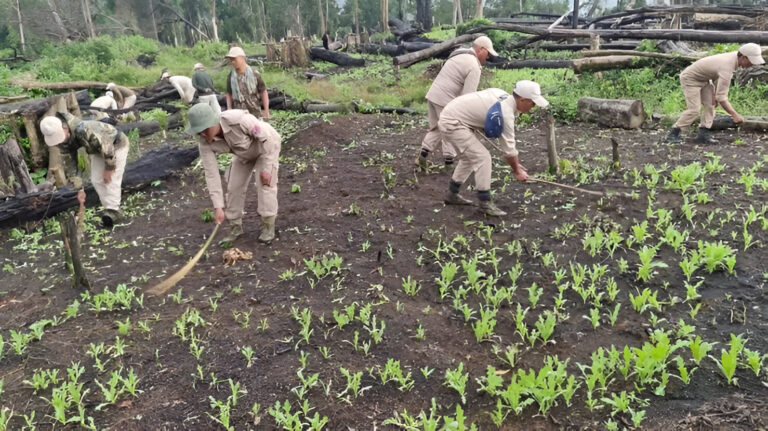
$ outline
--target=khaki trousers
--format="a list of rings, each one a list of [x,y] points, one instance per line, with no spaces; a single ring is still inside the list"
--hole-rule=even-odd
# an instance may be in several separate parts
[[[127,136],[121,134],[116,146],[122,145],[122,148],[116,149],[115,155],[116,168],[109,184],[104,183],[103,178],[103,174],[105,167],[105,163],[104,158],[100,155],[90,154],[91,174],[91,182],[99,197],[102,205],[105,209],[109,209],[119,211],[121,200],[121,185],[130,145]]]
[[[687,107],[673,127],[680,128],[686,128],[694,122],[701,112],[700,127],[710,128],[713,122],[715,113],[714,97],[715,91],[715,87],[712,83],[703,84],[686,78],[681,76],[680,80]]]
[[[221,114],[221,108],[218,102],[217,96],[215,94],[207,95],[198,96],[198,103],[206,103],[210,106],[213,111],[217,116]]]
[[[124,103],[122,108],[120,109],[125,109],[133,107],[136,103],[137,97],[136,95],[131,95],[124,99]]]
[[[444,157],[448,157],[455,158],[456,154],[454,149],[449,145],[444,145],[442,135],[438,127],[438,122],[442,111],[444,107],[428,101],[428,110],[429,128],[427,133],[422,142],[422,148],[432,152],[442,147],[442,152]]]
[[[269,217],[276,216],[278,209],[277,192],[278,170],[278,162],[269,162],[266,157],[260,157],[254,161],[247,161],[237,156],[233,156],[227,180],[226,206],[225,213],[228,220],[242,219],[246,194],[251,176],[255,173],[255,185],[257,189],[258,201],[257,212],[262,217]],[[269,171],[272,177],[270,185],[262,185],[259,174],[263,171]]]
[[[491,156],[488,150],[478,139],[474,131],[466,126],[453,126],[441,123],[441,130],[444,141],[453,148],[457,155],[456,159],[458,162],[452,176],[452,180],[458,183],[464,183],[474,171],[475,177],[475,183],[478,191],[489,191],[491,184],[492,161]]]

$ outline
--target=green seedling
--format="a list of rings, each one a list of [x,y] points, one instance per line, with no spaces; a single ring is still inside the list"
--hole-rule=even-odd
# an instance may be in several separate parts
[[[443,385],[453,389],[457,391],[461,398],[462,404],[466,404],[466,385],[469,377],[468,373],[463,373],[464,367],[463,363],[462,361],[456,369],[447,369],[445,373],[445,380]]]

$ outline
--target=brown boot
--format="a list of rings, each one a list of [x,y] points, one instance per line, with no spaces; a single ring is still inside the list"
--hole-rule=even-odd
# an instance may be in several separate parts
[[[229,226],[229,231],[227,235],[219,241],[219,245],[224,246],[231,246],[237,238],[241,236],[244,232],[243,228],[242,219],[235,219],[233,220],[229,220],[228,224]]]
[[[492,216],[499,217],[507,215],[507,213],[499,208],[491,201],[480,201],[480,208],[483,213],[488,216]]]

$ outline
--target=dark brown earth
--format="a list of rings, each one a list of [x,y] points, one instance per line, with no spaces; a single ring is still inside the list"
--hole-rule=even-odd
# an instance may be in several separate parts
[[[681,193],[658,186],[654,208],[676,209],[673,221],[692,232],[688,248],[698,240],[724,240],[738,250],[735,275],[698,271],[701,308],[695,320],[690,319],[688,302],[665,306],[658,326],[675,330],[681,317],[705,340],[719,343],[709,354],[718,358],[730,334],[744,334],[749,349],[767,352],[765,278],[768,237],[758,221],[748,229],[760,243],[743,252],[741,214],[752,204],[759,210],[766,202],[766,191],[755,185],[754,195],[746,197],[738,172],[765,157],[764,135],[719,133],[722,145],[706,149],[688,143],[672,146],[658,143],[664,132],[654,129],[637,131],[607,130],[583,123],[558,127],[560,155],[576,168],[598,172],[584,187],[591,190],[639,191],[638,199],[616,196],[602,199],[541,184],[516,182],[495,156],[495,201],[510,214],[500,219],[486,219],[473,207],[445,207],[442,202],[450,174],[439,168],[428,174],[414,172],[413,162],[426,125],[420,117],[350,115],[316,119],[284,143],[280,171],[279,238],[269,246],[258,244],[259,224],[254,193],[247,199],[246,233],[234,246],[253,253],[253,260],[224,267],[219,246],[212,246],[191,273],[179,283],[180,299],[147,297],[131,311],[92,311],[71,286],[60,255],[59,235],[42,233],[38,247],[11,237],[11,230],[0,231],[0,266],[0,334],[6,342],[0,362],[0,405],[15,412],[8,429],[22,429],[22,415],[34,412],[38,429],[79,429],[54,423],[50,388],[35,393],[27,383],[36,369],[59,369],[60,376],[73,361],[85,367],[86,411],[99,429],[132,430],[173,429],[217,429],[209,397],[224,401],[231,394],[229,378],[247,390],[231,410],[234,429],[278,429],[267,409],[288,399],[296,413],[300,351],[309,354],[303,377],[318,373],[321,384],[309,389],[310,415],[328,416],[327,430],[392,428],[381,424],[396,413],[428,411],[434,398],[440,414],[453,416],[461,397],[443,384],[445,371],[463,363],[469,375],[465,412],[480,429],[495,429],[489,414],[496,406],[495,398],[476,391],[488,365],[508,371],[491,347],[518,343],[521,350],[516,368],[538,370],[547,354],[569,359],[568,372],[584,381],[576,363],[588,364],[597,347],[639,347],[649,339],[649,313],[635,313],[627,296],[638,287],[659,290],[659,299],[685,298],[684,279],[671,248],[661,248],[660,257],[668,262],[647,284],[636,280],[637,254],[623,245],[611,259],[605,252],[592,259],[580,243],[586,229],[599,224],[618,224],[626,239],[631,225],[646,219],[647,188],[632,188],[630,170],[668,164],[664,177],[676,166],[705,160],[705,151],[720,155],[727,168],[706,178],[706,191],[714,202],[697,205],[693,226],[680,215]],[[441,300],[434,279],[441,269],[421,246],[434,250],[441,234],[444,242],[463,234],[470,248],[456,250],[454,261],[458,263],[472,250],[489,248],[482,224],[493,226],[491,241],[502,257],[499,273],[505,275],[516,259],[506,252],[505,244],[519,239],[525,247],[519,259],[523,269],[513,301],[529,307],[527,288],[534,282],[545,290],[538,305],[525,318],[530,329],[543,310],[552,309],[557,294],[551,269],[544,267],[540,255],[552,252],[560,269],[572,262],[606,264],[618,283],[621,312],[614,328],[604,319],[596,331],[585,317],[590,309],[572,289],[565,292],[567,318],[556,326],[553,343],[531,347],[515,333],[514,307],[501,305],[493,339],[479,344],[460,313],[453,310],[451,297]],[[201,212],[210,206],[200,165],[124,201],[132,221],[109,232],[91,229],[84,252],[96,293],[123,284],[145,290],[180,268],[199,248],[214,226],[201,220]],[[647,388],[636,396],[648,400],[643,429],[762,429],[766,428],[764,368],[759,377],[741,367],[736,373],[739,386],[727,385],[713,360],[705,357],[688,386],[672,376],[663,398]],[[562,399],[545,415],[538,415],[535,404],[505,420],[504,430],[601,429],[611,416],[608,406],[590,413],[585,404],[586,392],[583,381],[569,408]],[[387,324],[382,341],[366,354],[352,346],[355,331],[362,341],[372,338],[359,321],[337,329],[332,312],[352,303],[371,303],[374,316]],[[81,302],[79,315],[47,330],[20,356],[11,350],[10,330],[28,332],[30,323],[59,316],[75,299]],[[518,131],[520,158],[531,174],[540,175],[547,168],[542,132],[532,125]],[[116,405],[95,408],[105,400],[94,379],[105,384],[111,371],[134,369],[139,378],[137,397],[122,393]],[[115,344],[118,320],[132,323],[124,355],[109,359],[102,374],[87,353],[89,343]],[[174,322],[188,309],[197,309],[208,325],[194,329],[205,349],[197,360],[188,345],[173,333]],[[343,260],[341,275],[322,278],[311,288],[304,260],[336,252]],[[394,383],[383,384],[375,371],[391,358],[400,361],[416,382],[412,391],[400,392]],[[363,393],[348,403],[336,396],[347,385],[339,367],[362,372]],[[701,226],[718,206],[724,212],[738,210],[738,215],[713,235]],[[308,345],[301,338],[291,310],[311,309],[313,331]],[[610,137],[620,142],[621,171],[611,172]],[[616,373],[607,393],[634,390],[633,383]],[[413,297],[404,294],[401,279],[409,276],[420,281],[422,289]],[[555,240],[553,233],[566,222],[575,224],[574,236]],[[381,170],[389,165],[396,175],[396,184],[386,192]],[[250,345],[256,353],[250,368],[239,349]],[[617,259],[628,259],[630,272],[618,274]],[[619,425],[631,427],[629,414],[615,415]],[[466,302],[477,310],[481,298],[471,293]],[[297,274],[291,281],[279,278],[289,268]],[[557,180],[575,186],[576,173]],[[427,380],[418,369],[427,366],[435,370]],[[245,328],[234,316],[251,313]],[[414,337],[419,324],[426,331],[423,341]],[[262,406],[256,417],[249,412],[256,401]],[[138,322],[146,322],[151,331],[140,331]],[[766,169],[760,166],[756,175],[765,179]],[[689,360],[687,348],[675,353]],[[290,193],[293,183],[300,186],[300,193]],[[460,270],[455,284],[466,278]],[[94,246],[95,234],[104,238]],[[319,348],[329,349],[325,359]]]

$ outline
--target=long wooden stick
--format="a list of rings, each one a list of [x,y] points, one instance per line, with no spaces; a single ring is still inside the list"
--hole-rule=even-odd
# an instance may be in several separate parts
[[[606,196],[606,193],[598,191],[587,190],[582,188],[554,182],[533,177],[529,176],[528,181],[537,182],[552,185],[563,188],[584,193],[593,195],[598,196]]]
[[[203,246],[192,259],[189,260],[187,264],[174,274],[162,282],[146,291],[147,294],[158,296],[163,294],[175,285],[179,281],[184,278],[187,274],[194,266],[197,263],[211,243],[217,232],[220,225],[217,224],[208,239]]]

